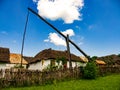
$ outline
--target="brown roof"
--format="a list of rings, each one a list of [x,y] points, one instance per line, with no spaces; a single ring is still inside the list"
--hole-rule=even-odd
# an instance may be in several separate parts
[[[88,61],[88,59],[84,56],[80,56],[80,57],[83,61],[87,63]]]
[[[6,48],[0,47],[0,62],[7,62],[8,64],[9,60],[10,54],[9,48]]]
[[[100,60],[96,60],[96,63],[100,65],[105,65],[106,63],[104,61]]]
[[[10,63],[16,64],[20,64],[21,62],[21,54],[17,54],[11,53],[10,56]],[[28,64],[28,63],[23,57],[22,61],[23,59],[22,64]]]
[[[68,56],[67,51],[59,51],[50,49],[46,49],[42,51],[37,54],[32,61],[32,62],[36,62],[43,59],[45,60],[50,59],[55,59],[63,57],[68,60]],[[71,60],[73,61],[77,61],[84,62],[81,58],[73,54],[71,54]]]
[[[104,61],[107,62],[105,63],[109,65],[114,64],[120,65],[120,56],[118,55],[113,54],[111,55],[104,56],[97,58]]]
[[[31,63],[34,57],[23,56],[24,59],[29,63]]]

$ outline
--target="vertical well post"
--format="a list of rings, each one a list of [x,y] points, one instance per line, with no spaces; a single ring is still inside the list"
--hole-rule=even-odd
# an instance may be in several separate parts
[[[29,10],[28,12],[27,17],[24,30],[22,43],[21,54],[21,62],[20,67],[22,68],[23,55],[24,44],[26,33],[27,26],[29,14]]]
[[[66,42],[67,46],[67,50],[69,62],[69,68],[72,69],[72,65],[71,58],[70,50],[69,43],[69,35],[67,34]]]

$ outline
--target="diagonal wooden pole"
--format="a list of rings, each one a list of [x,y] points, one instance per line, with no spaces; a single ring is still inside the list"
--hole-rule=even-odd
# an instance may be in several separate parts
[[[62,36],[66,39],[67,39],[67,37],[61,33],[58,29],[48,22],[42,17],[39,15],[37,14],[39,13],[37,13],[30,8],[27,9],[37,16],[42,20],[48,25],[52,28]],[[71,44],[79,51],[90,61],[91,60],[90,56],[89,56],[82,50],[72,41],[69,39],[68,39]]]

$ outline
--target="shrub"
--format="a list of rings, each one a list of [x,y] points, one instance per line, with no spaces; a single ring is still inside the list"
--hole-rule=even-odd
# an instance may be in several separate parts
[[[120,54],[118,54],[118,57],[120,57]]]
[[[94,61],[99,57],[95,56],[94,56],[90,59],[93,61]]]
[[[67,68],[67,61],[65,57],[58,57],[56,60],[56,61],[58,64],[59,67],[60,61],[62,61],[62,66],[65,68]],[[61,69],[61,66],[60,67]]]
[[[24,66],[19,65],[21,64],[17,64],[13,67],[16,68],[24,68]]]
[[[90,61],[90,63],[89,61],[83,71],[83,77],[86,79],[96,79],[98,73],[98,69],[94,61]]]
[[[56,61],[59,67],[60,64],[60,61],[62,61],[58,58],[57,57]]]

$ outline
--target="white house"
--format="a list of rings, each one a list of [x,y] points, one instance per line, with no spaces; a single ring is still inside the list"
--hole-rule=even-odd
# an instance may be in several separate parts
[[[21,63],[21,55],[20,54],[10,53],[9,49],[8,48],[4,48],[0,47],[0,69],[4,69],[2,70],[7,69],[9,69],[14,67],[18,67]],[[28,64],[27,60],[24,60],[28,58],[27,57],[23,57],[22,62],[22,67],[23,65],[25,69],[26,68]]]
[[[29,64],[29,65],[28,69],[31,70],[41,70],[42,72],[42,70],[47,68],[51,66],[56,66],[61,67],[61,66],[66,68],[70,68],[69,67],[68,55],[66,51],[59,51],[50,49],[46,49],[37,54],[34,58]],[[79,57],[73,54],[71,54],[72,67],[74,68],[75,67],[83,66],[87,63],[83,63],[85,62]],[[62,63],[64,62],[64,66]],[[64,58],[64,61],[63,60]]]
[[[23,57],[22,62],[22,66],[24,66],[24,68],[28,68],[30,70],[39,70],[43,71],[41,70],[51,67],[55,67],[56,65],[59,69],[60,67],[65,68],[69,68],[69,66],[68,55],[66,51],[59,51],[50,49],[46,49],[37,54],[34,58],[32,57]],[[20,67],[19,66],[21,63],[21,54],[10,53],[9,49],[7,48],[0,48],[0,69],[8,69],[16,67]],[[71,54],[71,60],[73,69],[75,67],[83,66],[87,63],[83,63],[85,62],[79,57],[73,54]]]
[[[21,54],[11,53],[10,54],[10,63],[5,65],[10,68],[16,67],[19,67],[21,63]],[[28,63],[23,56],[22,61],[22,65],[25,69],[27,67]]]

